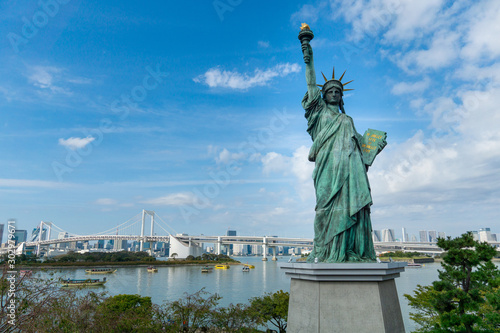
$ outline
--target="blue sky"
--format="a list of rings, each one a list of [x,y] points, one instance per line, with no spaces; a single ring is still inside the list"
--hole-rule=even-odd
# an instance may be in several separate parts
[[[300,103],[306,88],[303,59],[297,36],[301,22],[307,22],[316,35],[312,43],[317,74],[331,75],[333,65],[339,75],[346,69],[345,80],[355,79],[345,97],[345,107],[361,135],[368,127],[388,132],[388,144],[369,172],[373,195],[372,222],[374,229],[392,228],[400,238],[402,226],[412,235],[421,230],[438,230],[454,236],[486,226],[500,233],[498,213],[500,206],[500,63],[500,3],[496,1],[405,1],[397,0],[309,1],[268,2],[233,0],[194,2],[168,1],[89,1],[71,0],[1,1],[0,5],[0,223],[15,217],[19,229],[31,229],[41,221],[48,221],[73,234],[88,234],[113,228],[146,209],[154,211],[177,232],[208,235],[223,234],[230,227],[242,235],[274,235],[312,238],[315,200],[311,177],[313,166],[306,158],[311,143]]]

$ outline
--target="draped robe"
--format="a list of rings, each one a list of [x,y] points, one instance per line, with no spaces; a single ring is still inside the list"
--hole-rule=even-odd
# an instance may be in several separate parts
[[[352,118],[338,111],[338,106],[327,106],[325,102],[321,97],[320,90],[316,88],[312,96],[306,94],[302,101],[302,105],[305,110],[305,116],[308,122],[308,132],[313,140],[308,159],[315,162],[313,177],[316,196],[316,214],[314,224],[314,248],[308,259],[311,263],[316,258],[321,262],[343,262],[372,261],[376,259],[371,233],[370,207],[372,201],[366,166],[364,162],[361,147],[362,136],[356,131]]]

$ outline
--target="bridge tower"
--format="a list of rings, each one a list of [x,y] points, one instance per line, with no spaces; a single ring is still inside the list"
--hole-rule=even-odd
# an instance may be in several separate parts
[[[151,217],[150,222],[151,223],[150,228],[150,236],[154,236],[154,220],[155,212],[153,211],[143,210],[142,213],[141,237],[140,244],[140,251],[144,251],[143,250],[145,235],[145,223],[146,215],[148,215]],[[154,242],[150,242],[150,253],[152,256],[153,252],[153,248],[152,243]]]
[[[52,224],[51,222],[47,222],[41,221],[39,227],[39,229],[37,237],[38,242],[36,250],[36,255],[39,256],[41,251],[41,247],[40,242],[44,240],[50,240]],[[47,226],[48,228],[47,233],[44,233],[44,226]],[[46,235],[45,239],[42,239],[44,234]]]

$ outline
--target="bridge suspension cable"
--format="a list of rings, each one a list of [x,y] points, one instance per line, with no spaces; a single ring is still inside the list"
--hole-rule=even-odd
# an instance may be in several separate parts
[[[140,213],[126,221],[121,224],[114,227],[105,231],[93,234],[94,235],[108,235],[113,233],[117,229],[133,220],[135,218],[140,218],[142,214],[143,213]],[[133,225],[137,223],[137,221],[132,224]]]
[[[156,217],[168,228],[172,230],[174,235],[175,235],[178,233],[167,223],[157,214],[156,213]],[[166,235],[171,235],[172,233],[167,230],[166,229],[162,227],[160,223],[156,224],[168,234]]]

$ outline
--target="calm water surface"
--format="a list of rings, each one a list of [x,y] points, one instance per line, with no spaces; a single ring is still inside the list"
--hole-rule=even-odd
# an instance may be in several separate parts
[[[249,298],[262,295],[267,292],[274,292],[279,290],[290,291],[290,279],[278,268],[278,263],[288,261],[289,257],[280,257],[277,262],[270,261],[266,262],[261,261],[261,257],[235,257],[243,263],[249,263],[256,266],[249,272],[242,272],[242,266],[233,266],[227,270],[214,270],[210,273],[201,273],[201,266],[158,267],[158,273],[148,273],[145,267],[120,267],[115,274],[92,275],[93,278],[108,277],[105,287],[93,288],[93,290],[106,290],[110,295],[125,294],[138,294],[142,296],[150,296],[153,302],[159,304],[181,298],[184,292],[193,293],[203,288],[210,293],[216,293],[223,297],[220,304],[225,307],[230,303],[247,303]],[[416,326],[409,318],[410,309],[403,295],[407,293],[411,295],[418,284],[427,285],[438,279],[438,273],[439,263],[431,263],[419,268],[407,268],[396,281],[404,321],[407,333],[413,331]],[[85,274],[84,269],[66,269],[56,273],[56,276],[73,279],[87,278],[91,275]]]

